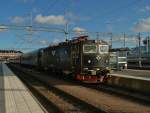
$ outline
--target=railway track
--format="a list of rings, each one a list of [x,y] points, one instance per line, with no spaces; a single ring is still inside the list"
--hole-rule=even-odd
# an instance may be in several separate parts
[[[148,104],[149,106],[150,102],[150,98],[149,94],[146,94],[139,92],[124,88],[116,86],[107,85],[106,83],[96,84],[88,84],[76,81],[72,80],[74,79],[67,78],[65,79],[61,78],[62,79],[67,82],[74,83],[76,86],[76,84],[79,85],[99,91],[103,91],[110,94],[118,96],[122,98],[125,98],[126,99],[135,101],[139,103]],[[58,77],[60,79],[60,76],[55,75],[57,76],[55,77],[53,78],[57,78]],[[47,73],[44,72],[45,76],[47,76]],[[40,73],[42,72],[38,72],[38,74]]]
[[[111,91],[106,88],[102,87],[105,90],[101,89],[94,89],[94,86],[86,86],[85,88],[84,84],[77,83],[72,81],[68,82],[69,81],[59,80],[60,79],[53,77],[47,75],[49,74],[43,74],[43,72],[39,72],[31,70],[31,69],[22,68],[18,67],[18,66],[16,67],[22,69],[28,73],[31,73],[31,75],[38,78],[43,81],[45,82],[43,83],[49,84],[59,89],[64,92],[66,92],[70,95],[74,97],[79,99],[80,101],[88,103],[94,107],[94,110],[98,108],[99,111],[94,111],[97,113],[105,112],[110,113],[118,113],[122,112],[127,113],[139,113],[143,112],[144,113],[150,113],[149,104],[141,103],[141,101],[138,102],[134,100],[134,101],[127,96],[127,99],[126,97],[124,98],[118,94]],[[94,113],[92,110],[92,112],[90,113]],[[85,108],[87,108],[86,106]]]
[[[31,75],[29,77],[29,73],[23,72],[25,71],[19,70],[17,68],[17,72],[15,67],[10,66],[11,68],[18,76],[27,86],[34,94],[39,100],[46,109],[48,112],[53,113],[106,113],[103,110],[99,109],[98,108],[91,105],[65,92],[58,89],[57,88],[50,85],[46,83]]]
[[[125,98],[126,99],[135,101],[139,103],[148,104],[149,106],[150,102],[150,98],[149,94],[144,94],[140,92],[135,91],[128,89],[116,86],[107,85],[106,83],[96,84],[86,84],[81,82],[75,81],[69,78],[65,79],[63,79],[64,81],[72,83],[83,86],[89,88],[94,89],[92,90],[103,91],[110,94],[118,96],[122,98]],[[58,77],[59,79],[59,76],[57,76],[53,78],[57,78]],[[45,74],[46,77],[47,75],[47,73],[43,73]],[[39,71],[38,75],[40,73]]]
[[[86,84],[79,82],[70,80],[66,79],[68,80],[65,79],[65,81],[81,85],[82,86],[95,90],[102,92],[101,91],[108,93],[112,95],[118,96],[122,98],[128,99],[129,100],[134,101],[138,103],[143,104],[150,105],[150,96],[149,94],[145,94],[140,92],[131,90],[129,89],[116,86],[112,86],[105,83],[97,84]]]
[[[109,93],[113,95],[120,96],[118,97],[124,98],[129,100],[134,101],[138,103],[143,104],[150,105],[150,98],[149,94],[145,94],[135,91],[128,89],[115,86],[107,85],[108,84],[93,85],[86,85],[88,84],[84,85],[83,83],[84,86],[95,90],[102,91]]]
[[[65,81],[76,84],[89,88],[94,89],[92,90],[102,91],[113,95],[118,96],[122,98],[128,99],[129,100],[134,101],[141,104],[141,103],[143,104],[150,105],[150,95],[148,94],[147,94],[133,90],[121,87],[109,85],[105,83],[92,84],[88,84],[77,81],[75,81],[71,79],[67,78],[68,79],[62,79]],[[44,75],[47,76],[47,74]]]

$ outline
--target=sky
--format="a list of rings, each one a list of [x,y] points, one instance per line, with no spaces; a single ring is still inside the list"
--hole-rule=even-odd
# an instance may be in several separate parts
[[[48,46],[48,45],[57,43],[63,41],[67,38],[70,39],[75,36],[84,35],[78,32],[83,31],[90,32],[85,35],[89,35],[91,39],[97,39],[95,38],[103,39],[110,42],[110,31],[113,35],[113,47],[122,47],[124,38],[123,37],[125,32],[126,40],[126,46],[136,46],[137,42],[137,36],[140,31],[143,39],[149,34],[150,28],[150,0],[1,0],[0,3],[0,49],[16,49],[20,50],[24,52],[30,51],[35,49]],[[66,36],[64,32],[66,24],[67,22],[68,28],[68,32],[73,31],[75,32],[71,35],[70,33]],[[37,31],[31,31],[31,28],[23,27],[22,26],[31,26],[35,28],[39,27]],[[58,32],[49,32],[46,30],[54,30]],[[12,25],[16,26],[20,26],[17,30]],[[39,31],[39,29],[43,29],[44,27],[45,31]],[[98,34],[94,33],[96,32],[101,32]]]

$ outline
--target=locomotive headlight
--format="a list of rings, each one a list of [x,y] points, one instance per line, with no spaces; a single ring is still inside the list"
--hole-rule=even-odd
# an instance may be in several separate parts
[[[88,60],[89,65],[91,62],[91,60]]]

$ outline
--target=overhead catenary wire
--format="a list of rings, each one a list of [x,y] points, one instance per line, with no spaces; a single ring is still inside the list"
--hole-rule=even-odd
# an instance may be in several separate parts
[[[31,26],[24,26],[18,25],[14,25],[0,24],[0,26],[3,26],[5,28],[0,28],[1,29],[3,29],[10,30],[8,29],[13,30],[25,30],[29,31],[27,30],[36,31],[51,32],[65,33],[67,31],[65,29],[59,28],[44,27],[40,26],[42,27],[34,27],[34,25],[31,29]],[[79,33],[86,33],[95,34],[99,33],[101,35],[109,35],[112,33],[110,32],[98,32],[94,31],[96,32],[88,31],[78,31],[68,30],[68,33],[72,34]]]

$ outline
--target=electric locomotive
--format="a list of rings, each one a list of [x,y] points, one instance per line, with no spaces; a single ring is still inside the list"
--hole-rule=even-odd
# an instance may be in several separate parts
[[[77,80],[85,82],[92,83],[102,82],[109,72],[109,47],[108,43],[102,40],[90,40],[89,41],[88,36],[81,36],[76,38],[75,38],[72,40],[68,40],[65,42],[60,43],[57,45],[50,46],[46,48],[42,49],[40,49],[39,61],[39,66],[44,69],[47,70],[55,71],[56,72],[60,72],[67,76],[70,76]]]

